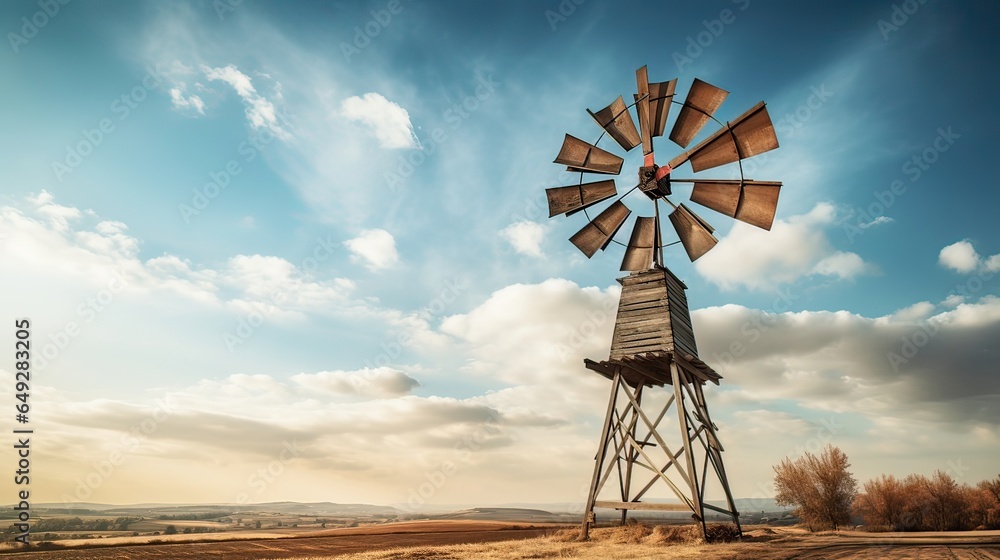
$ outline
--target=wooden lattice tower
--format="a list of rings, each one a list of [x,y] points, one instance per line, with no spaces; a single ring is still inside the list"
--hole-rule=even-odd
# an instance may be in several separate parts
[[[709,414],[703,391],[705,382],[718,383],[721,377],[697,357],[697,350],[685,294],[686,286],[667,269],[658,267],[621,278],[622,290],[609,359],[601,362],[585,361],[586,367],[613,381],[586,506],[583,533],[586,538],[594,519],[594,508],[613,508],[621,511],[623,524],[629,510],[687,511],[705,527],[706,509],[730,516],[739,530],[739,519],[722,461],[722,447]],[[672,393],[665,406],[644,407],[643,394],[646,387],[665,387]],[[720,484],[726,498],[726,507],[719,507],[705,502],[706,483],[713,477]],[[671,490],[678,502],[643,502],[643,497],[659,484]],[[672,408],[676,415],[679,438],[664,431],[661,425]],[[618,487],[613,499],[602,499],[602,493],[616,471]]]
[[[628,106],[621,95],[601,110],[587,112],[603,130],[593,145],[567,133],[555,161],[581,177],[576,184],[546,189],[550,215],[584,213],[588,222],[569,240],[589,258],[614,243],[625,247],[621,270],[633,273],[619,280],[623,286],[609,359],[601,362],[585,361],[586,367],[613,381],[583,523],[584,537],[594,522],[594,508],[620,509],[624,524],[629,510],[688,510],[704,529],[706,510],[731,517],[739,532],[739,520],[723,464],[721,445],[706,404],[703,385],[722,379],[713,369],[699,359],[683,283],[663,266],[663,247],[681,242],[689,259],[694,262],[718,244],[712,226],[684,204],[671,202],[674,184],[692,184],[690,201],[732,218],[768,230],[773,223],[781,182],[745,179],[741,160],[778,148],[776,135],[764,102],[760,102],[730,122],[722,123],[713,116],[729,92],[695,78],[683,102],[674,100],[678,81],[649,82],[645,66],[636,71],[636,89]],[[621,175],[624,159],[597,145],[607,136],[628,153],[641,144],[643,157],[638,167],[638,184],[620,195],[614,178],[585,182],[586,174]],[[654,138],[665,135],[671,105],[681,105],[668,138],[683,150],[665,165],[657,165],[653,150]],[[623,200],[634,192],[632,198],[652,202],[653,216],[636,216],[627,244],[614,239],[632,213]],[[689,162],[693,173],[730,165],[730,179],[676,178],[672,172]],[[661,234],[661,201],[673,208],[668,217],[679,241],[666,243]],[[705,503],[708,482],[720,486],[726,502],[721,506]],[[674,502],[645,500],[658,485],[670,489]],[[720,127],[688,148],[711,119]],[[618,489],[614,499],[607,498],[609,480],[617,472]],[[653,405],[658,395],[646,393],[659,388],[666,389],[666,405]],[[668,416],[672,409],[676,417],[676,433],[671,440]],[[613,201],[594,217],[587,209],[609,200]],[[639,124],[638,129],[629,110],[634,108]]]

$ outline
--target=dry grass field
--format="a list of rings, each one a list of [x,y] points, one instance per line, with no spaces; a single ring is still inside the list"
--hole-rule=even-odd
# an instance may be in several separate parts
[[[168,559],[243,560],[283,559],[314,560],[515,560],[548,558],[609,560],[698,558],[708,560],[849,559],[1000,560],[1000,531],[982,531],[959,533],[900,533],[828,532],[812,534],[797,528],[748,527],[741,542],[705,544],[694,527],[634,525],[594,529],[590,542],[577,542],[578,528],[515,525],[511,523],[463,521],[424,521],[322,531],[307,535],[244,539],[204,542],[183,542],[180,535],[170,543],[132,544],[26,552],[9,550],[0,555],[0,560],[54,559],[59,560],[164,560]]]

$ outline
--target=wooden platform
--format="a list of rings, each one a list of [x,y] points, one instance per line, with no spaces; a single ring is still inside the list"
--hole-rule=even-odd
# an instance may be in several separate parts
[[[701,384],[711,382],[717,385],[723,377],[704,362],[692,355],[682,357],[670,352],[653,352],[598,362],[588,359],[584,360],[585,366],[589,369],[596,372],[609,379],[613,379],[616,368],[620,367],[622,376],[630,386],[635,387],[639,385],[654,386],[660,386],[672,384],[669,366],[671,362],[676,362],[689,377],[690,381],[696,381]]]
[[[673,511],[692,512],[691,508],[685,504],[679,503],[675,504],[650,502],[633,502],[611,501],[595,501],[595,508],[603,508],[621,510],[639,510],[662,511]]]

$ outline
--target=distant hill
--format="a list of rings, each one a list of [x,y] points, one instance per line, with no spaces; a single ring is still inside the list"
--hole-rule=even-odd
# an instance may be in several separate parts
[[[366,504],[343,504],[331,502],[306,503],[283,501],[277,502],[246,504],[184,504],[150,503],[119,505],[83,502],[79,503],[45,503],[33,504],[34,508],[47,510],[51,513],[82,515],[131,516],[147,516],[194,514],[218,514],[259,512],[292,515],[343,517],[357,516],[404,517],[426,517],[438,519],[477,519],[499,521],[556,521],[561,522],[576,520],[582,516],[583,503],[511,503],[488,507],[482,507],[471,504],[429,504],[418,512],[412,512],[389,506]],[[738,511],[744,514],[784,512],[790,508],[777,506],[772,498],[742,498],[735,500]],[[725,506],[723,501],[711,500],[712,505]]]
[[[188,513],[217,513],[262,512],[300,515],[359,516],[397,516],[404,513],[394,507],[365,504],[341,504],[329,502],[303,503],[295,502],[272,502],[252,504],[173,504],[151,503],[123,505],[116,505],[96,503],[41,503],[32,505],[37,509],[45,509],[53,511],[80,512],[90,511],[104,515],[174,515]]]
[[[568,522],[575,521],[578,517],[563,513],[553,513],[545,510],[537,509],[501,507],[478,507],[445,514],[433,515],[433,519],[487,520],[494,521],[523,521],[546,522]]]

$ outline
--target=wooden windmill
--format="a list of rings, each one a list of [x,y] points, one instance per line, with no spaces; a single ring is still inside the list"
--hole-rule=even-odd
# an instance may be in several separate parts
[[[769,230],[772,224],[781,183],[745,179],[741,160],[779,147],[773,126],[763,101],[730,122],[722,123],[713,116],[729,92],[695,78],[683,102],[673,100],[678,80],[649,83],[645,66],[636,72],[637,92],[628,106],[621,96],[599,112],[588,111],[603,131],[593,145],[568,134],[555,161],[580,174],[579,184],[547,189],[550,215],[584,213],[588,223],[569,240],[589,258],[612,243],[626,246],[621,269],[631,274],[619,279],[622,289],[609,358],[599,362],[585,360],[586,367],[612,381],[583,523],[584,538],[595,520],[594,508],[620,509],[623,524],[629,510],[687,511],[705,528],[706,511],[730,517],[740,531],[739,518],[722,460],[723,447],[709,413],[702,386],[709,382],[718,384],[721,376],[699,358],[685,293],[686,285],[664,266],[663,247],[680,242],[693,262],[717,244],[712,227],[684,204],[674,204],[669,198],[675,183],[692,184],[691,201],[736,219]],[[620,175],[624,159],[597,146],[606,134],[627,152],[641,144],[644,158],[634,187],[619,196],[614,179],[585,182],[586,174]],[[666,165],[656,165],[652,138],[663,135],[672,103],[681,107],[668,138],[683,150]],[[636,190],[646,195],[637,197],[652,203],[653,215],[636,217],[627,245],[614,239],[632,212],[622,200]],[[672,172],[689,161],[694,173],[736,162],[729,179],[675,179]],[[680,240],[664,244],[660,224],[660,201],[665,201],[672,209],[668,217]],[[706,503],[707,482],[722,488],[724,505]],[[644,501],[652,489],[666,486],[673,501]],[[687,150],[710,119],[720,128]],[[666,405],[650,405],[653,388],[666,388]],[[593,218],[588,211],[591,206],[614,199]],[[676,416],[676,433],[666,426],[671,408]],[[629,110],[634,110],[639,122],[638,130]]]

